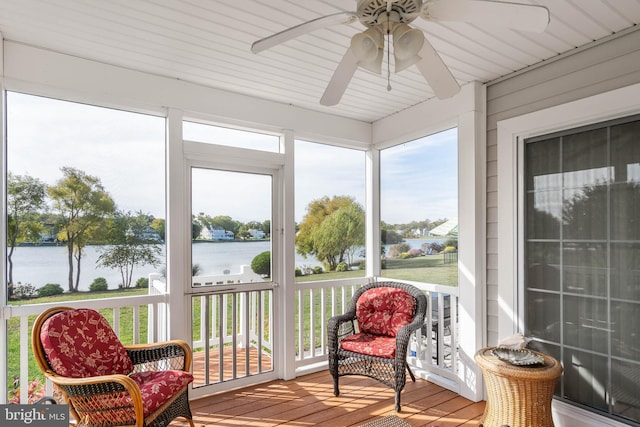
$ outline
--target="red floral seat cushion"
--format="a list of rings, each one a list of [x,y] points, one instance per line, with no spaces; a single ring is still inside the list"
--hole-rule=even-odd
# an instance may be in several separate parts
[[[389,287],[379,287],[370,289],[363,293],[359,298],[356,304],[356,315],[361,333],[395,337],[401,328],[410,323],[413,319],[415,308],[415,299],[407,292],[400,289]]]
[[[396,341],[395,337],[362,333],[358,333],[346,337],[341,341],[340,346],[343,350],[351,351],[356,353],[379,357],[392,359],[395,358],[396,350]]]
[[[156,410],[170,398],[179,393],[193,381],[193,376],[188,372],[176,370],[168,370],[164,371],[160,371],[140,372],[129,375],[138,385],[140,389],[143,403],[145,417]]]
[[[125,349],[104,317],[96,311],[91,309],[75,309],[61,312],[54,315],[45,321],[41,329],[40,336],[44,351],[53,370],[59,375],[67,377],[82,378],[102,375],[117,374],[128,375],[133,369],[133,364]]]

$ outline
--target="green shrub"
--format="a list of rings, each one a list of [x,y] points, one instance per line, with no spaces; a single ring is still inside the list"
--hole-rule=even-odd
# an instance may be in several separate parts
[[[336,271],[339,272],[344,272],[349,271],[349,267],[347,263],[343,262],[340,262],[336,267]]]
[[[263,277],[270,277],[271,273],[270,269],[271,269],[270,251],[264,251],[254,257],[251,263],[251,267],[253,272]]]
[[[421,248],[426,252],[432,254],[439,253],[443,251],[445,247],[443,244],[436,242],[431,242],[429,243],[425,243],[421,245]]]
[[[137,288],[148,288],[149,286],[149,279],[146,277],[141,277],[136,281],[135,286]]]
[[[104,291],[108,290],[108,284],[106,279],[102,277],[101,277],[94,279],[90,286],[89,287],[89,291],[93,292]]]
[[[313,268],[313,274],[322,274],[324,271],[322,267],[320,266],[316,266],[314,267]]]
[[[448,253],[457,252],[457,248],[453,246],[448,246],[446,247],[445,248],[443,252],[445,253]]]
[[[393,245],[389,250],[389,256],[393,258],[399,257],[402,253],[407,252],[411,249],[410,245],[406,243],[398,243],[400,244]]]
[[[302,275],[302,270],[299,268],[295,268],[295,276],[298,277],[302,276],[303,274]]]
[[[49,283],[38,289],[38,296],[40,297],[44,297],[58,295],[65,293],[63,289],[59,284]]]
[[[458,241],[457,237],[453,237],[448,239],[444,242],[445,249],[447,247],[454,247],[457,251],[458,247]]]

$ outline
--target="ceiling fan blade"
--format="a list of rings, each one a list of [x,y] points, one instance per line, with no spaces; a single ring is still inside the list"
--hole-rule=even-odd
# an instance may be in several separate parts
[[[338,104],[358,67],[358,60],[350,48],[346,52],[336,69],[320,101],[321,105],[330,106]]]
[[[460,91],[460,87],[448,68],[436,51],[425,37],[423,46],[418,55],[423,59],[416,63],[417,67],[438,98],[445,99],[452,97]]]
[[[358,18],[354,12],[339,12],[337,13],[321,17],[305,22],[254,42],[251,47],[252,53],[258,53],[292,39],[319,29],[334,25],[343,24],[350,24]]]
[[[422,5],[422,17],[427,20],[438,21],[461,21],[489,27],[496,26],[531,32],[544,32],[550,20],[548,9],[543,6],[496,1],[476,0],[430,0]]]

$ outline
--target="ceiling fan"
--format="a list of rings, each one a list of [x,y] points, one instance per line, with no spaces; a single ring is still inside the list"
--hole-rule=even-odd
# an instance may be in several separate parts
[[[483,0],[357,0],[357,10],[353,12],[339,12],[305,22],[254,42],[251,47],[252,53],[258,53],[307,33],[333,25],[350,24],[357,20],[368,29],[353,36],[350,45],[334,73],[320,101],[322,105],[330,106],[338,103],[358,67],[380,74],[384,55],[385,36],[393,42],[387,42],[387,56],[392,44],[396,73],[415,64],[438,98],[446,99],[459,92],[460,86],[436,51],[426,38],[421,30],[413,28],[408,25],[418,17],[430,21],[457,21],[471,23],[488,27],[497,26],[532,32],[543,32],[549,22],[549,12],[545,7],[535,5]],[[387,66],[389,80],[390,66],[388,61]],[[388,83],[387,90],[392,89]]]

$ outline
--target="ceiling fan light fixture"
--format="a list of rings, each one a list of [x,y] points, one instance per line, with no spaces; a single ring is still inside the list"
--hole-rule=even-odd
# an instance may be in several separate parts
[[[377,27],[372,27],[364,31],[354,35],[351,40],[351,49],[358,61],[358,66],[375,73],[381,73],[381,66],[383,57],[384,37],[382,31]]]
[[[412,28],[409,25],[400,23],[395,26],[392,32],[393,39],[395,66],[395,72],[399,72],[421,60],[421,58],[418,54],[422,48],[424,43],[424,35],[421,30]]]
[[[358,61],[358,66],[369,71],[377,74],[381,74],[382,70],[382,63],[384,55],[384,50],[381,48],[379,48],[376,57],[372,59],[364,61]]]

